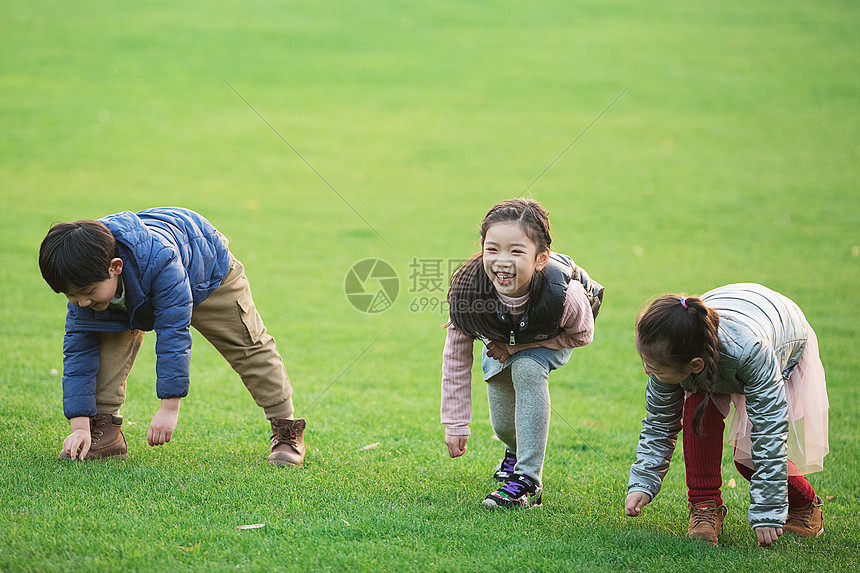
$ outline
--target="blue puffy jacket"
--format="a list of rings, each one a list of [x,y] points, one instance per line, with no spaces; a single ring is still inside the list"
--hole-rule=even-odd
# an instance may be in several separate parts
[[[111,309],[98,311],[69,304],[64,337],[63,405],[66,418],[96,415],[96,376],[99,369],[100,332],[120,332],[131,330],[156,331],[156,353],[157,395],[160,399],[187,396],[189,383],[191,337],[190,328],[192,310],[210,295],[220,284],[229,271],[229,254],[217,231],[204,217],[190,210],[173,207],[147,209],[137,213],[123,212],[100,219],[114,235],[123,264],[122,277],[127,313]]]

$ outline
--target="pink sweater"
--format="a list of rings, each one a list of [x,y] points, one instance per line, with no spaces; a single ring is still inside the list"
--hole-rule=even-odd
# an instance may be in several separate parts
[[[447,435],[470,435],[469,425],[471,421],[471,371],[473,360],[473,348],[474,340],[449,325],[447,331],[443,354],[441,392],[441,421],[446,427]],[[567,289],[561,324],[563,330],[556,338],[529,344],[508,345],[508,350],[513,354],[526,348],[541,346],[552,349],[574,348],[587,345],[593,340],[594,328],[594,320],[591,308],[582,284],[572,280]],[[501,301],[509,307],[513,315],[522,313],[528,300],[528,295],[515,299],[498,294]]]

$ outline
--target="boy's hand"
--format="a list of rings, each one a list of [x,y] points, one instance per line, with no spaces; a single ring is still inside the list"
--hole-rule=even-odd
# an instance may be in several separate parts
[[[466,452],[466,443],[469,436],[451,436],[446,433],[444,441],[448,448],[449,455],[453,458],[461,456]]]
[[[783,529],[780,527],[757,527],[755,531],[757,538],[759,547],[768,547],[778,539],[783,533]]]
[[[180,406],[180,398],[161,399],[161,405],[152,420],[147,433],[147,443],[151,446],[161,445],[171,440],[174,431],[177,424]]]
[[[91,444],[91,436],[87,420],[87,429],[74,429],[72,433],[66,437],[63,443],[63,452],[69,455],[72,460],[78,459],[82,461],[90,450]]]
[[[639,491],[629,493],[625,501],[625,515],[629,517],[634,517],[639,516],[642,512],[642,508],[651,501],[651,497],[646,493]]]
[[[506,362],[511,355],[511,353],[505,345],[493,341],[489,341],[486,346],[487,350],[486,355],[497,360],[502,363]]]

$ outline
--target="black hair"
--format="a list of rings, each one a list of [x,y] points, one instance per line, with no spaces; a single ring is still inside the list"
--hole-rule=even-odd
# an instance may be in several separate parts
[[[720,318],[716,311],[708,307],[697,297],[684,297],[674,294],[668,294],[655,299],[637,319],[636,328],[636,344],[640,353],[661,364],[670,366],[689,363],[694,358],[700,358],[706,363],[704,368],[706,397],[697,408],[693,417],[693,428],[696,433],[700,433],[701,420],[716,385],[717,365],[720,358],[718,332]]]
[[[111,260],[118,257],[118,251],[114,237],[105,224],[91,220],[81,220],[72,222],[57,223],[51,227],[41,244],[39,255],[39,264],[42,275],[47,284],[57,293],[66,293],[110,278],[109,269]]]
[[[493,285],[483,268],[483,245],[488,229],[496,223],[516,222],[537,248],[537,254],[548,251],[552,242],[547,212],[535,200],[520,198],[500,202],[491,208],[482,221],[480,228],[480,239],[481,251],[475,254],[455,271],[447,297],[449,308],[450,323],[461,332],[473,338],[485,337],[491,340],[507,340],[510,328],[497,317],[501,303],[496,295]],[[530,284],[530,301],[537,301],[543,288],[544,270],[536,270]]]

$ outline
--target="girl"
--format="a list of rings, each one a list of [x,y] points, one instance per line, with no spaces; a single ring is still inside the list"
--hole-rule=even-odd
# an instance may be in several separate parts
[[[485,216],[480,229],[481,250],[460,267],[454,275],[448,295],[450,314],[443,354],[441,421],[446,427],[445,441],[451,458],[465,454],[471,418],[471,373],[473,341],[480,338],[486,350],[482,365],[487,387],[492,427],[506,447],[505,455],[493,478],[505,484],[486,497],[482,504],[488,507],[527,507],[541,504],[541,479],[550,418],[548,373],[568,362],[573,348],[592,342],[595,316],[602,300],[603,288],[595,282],[567,256],[550,252],[551,239],[547,214],[536,201],[525,199],[513,199],[496,204]]]
[[[734,284],[712,290],[700,298],[665,295],[655,300],[636,320],[636,345],[649,378],[646,391],[647,411],[637,449],[637,459],[631,468],[625,510],[626,516],[638,516],[658,492],[670,462],[678,431],[682,429],[690,518],[687,536],[716,544],[727,509],[720,498],[722,439],[729,406],[734,403],[735,415],[729,431],[737,470],[751,482],[748,518],[760,546],[769,546],[785,531],[805,537],[823,533],[821,501],[803,474],[821,470],[828,448],[827,425],[828,399],[816,336],[795,302],[758,284]]]

